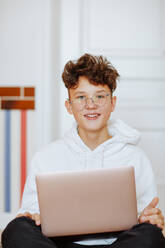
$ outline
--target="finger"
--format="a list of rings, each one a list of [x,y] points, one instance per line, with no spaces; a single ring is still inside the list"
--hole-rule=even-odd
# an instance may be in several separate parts
[[[146,222],[153,222],[150,224],[156,224],[154,223],[162,218],[157,217],[159,216],[157,215],[153,215],[147,216],[144,215],[140,216],[141,223]]]
[[[164,225],[161,221],[157,223],[157,226],[162,229],[164,228]]]
[[[162,218],[161,218],[157,215],[154,215],[145,217],[146,219],[146,223],[147,221],[151,224],[156,225],[161,227],[161,229],[164,225],[164,222]]]
[[[161,210],[158,208],[153,208],[151,209],[146,209],[143,211],[143,215],[147,216],[150,215],[159,214],[157,215],[161,214]]]
[[[35,220],[35,214],[32,214],[32,220],[36,221]]]
[[[36,221],[37,219],[37,214],[32,214],[32,220]]]
[[[35,221],[36,225],[40,225],[40,215],[38,214],[33,214],[32,217],[33,220]]]
[[[141,215],[139,218],[139,223],[144,223],[149,222],[148,217],[148,216]]]
[[[17,217],[23,217],[23,216],[31,218],[31,214],[28,212],[23,212],[25,213],[21,213],[16,216]]]
[[[22,215],[24,214],[20,214],[16,215],[16,218],[24,216]]]
[[[40,225],[40,215],[38,214],[36,214],[36,225]]]
[[[159,199],[160,198],[157,197],[153,198],[153,199],[148,205],[145,209],[151,209],[157,207],[155,206],[159,203]]]
[[[22,216],[25,216],[31,218],[32,218],[32,214],[28,213],[30,212],[26,212],[22,214],[24,215]]]

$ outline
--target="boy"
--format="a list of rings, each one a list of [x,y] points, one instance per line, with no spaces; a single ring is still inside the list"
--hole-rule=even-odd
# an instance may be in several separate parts
[[[155,206],[159,203],[156,195],[155,184],[153,174],[150,163],[145,155],[140,149],[136,147],[139,137],[139,133],[119,120],[109,121],[111,114],[114,110],[116,102],[116,97],[112,95],[116,87],[116,81],[119,75],[115,68],[102,56],[93,56],[86,53],[76,61],[69,61],[65,66],[62,76],[65,85],[68,90],[69,98],[65,103],[66,108],[69,113],[74,116],[75,122],[71,130],[61,139],[49,145],[35,156],[32,162],[31,169],[26,182],[21,208],[17,217],[7,227],[2,235],[2,240],[3,248],[20,247],[44,248],[63,247],[67,248],[74,247],[110,247],[115,248],[119,247],[123,248],[127,247],[142,248],[146,248],[165,247],[165,240],[163,236],[164,224],[164,219],[160,210]],[[40,226],[40,219],[35,180],[35,175],[40,172],[45,173],[59,171],[112,167],[115,166],[126,166],[133,165],[135,169],[135,173],[137,196],[139,219],[139,224],[129,230],[118,233],[101,234],[96,235],[90,240],[81,240],[77,240],[76,237],[54,238],[47,238],[42,234]],[[97,240],[93,238],[97,236]]]

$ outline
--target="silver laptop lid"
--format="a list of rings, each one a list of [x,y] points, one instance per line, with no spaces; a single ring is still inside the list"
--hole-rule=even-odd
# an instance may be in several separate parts
[[[136,195],[134,171],[134,167],[124,167],[118,168],[101,169],[82,171],[59,172],[50,174],[37,175],[36,179],[41,219],[42,232],[47,236],[64,236],[107,232],[125,230],[130,228],[137,223],[137,208]]]

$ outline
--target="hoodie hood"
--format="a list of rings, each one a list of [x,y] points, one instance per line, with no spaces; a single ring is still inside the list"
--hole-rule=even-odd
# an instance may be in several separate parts
[[[108,128],[109,132],[112,136],[113,137],[115,137],[117,142],[128,144],[137,145],[140,139],[140,132],[133,128],[129,126],[119,119],[117,120],[113,120],[109,122]]]
[[[140,137],[140,132],[135,129],[129,126],[122,121],[118,119],[117,120],[113,120],[109,121],[108,126],[109,133],[112,137],[112,138],[99,145],[95,150],[92,150],[88,147],[86,145],[83,141],[78,134],[77,128],[77,124],[78,123],[74,122],[72,128],[64,135],[63,139],[64,141],[70,148],[80,155],[82,153],[95,153],[102,152],[106,150],[110,153],[114,153],[118,152],[122,149],[128,144],[136,145],[139,141]]]

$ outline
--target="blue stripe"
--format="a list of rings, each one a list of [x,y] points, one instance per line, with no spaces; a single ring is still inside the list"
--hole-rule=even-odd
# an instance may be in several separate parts
[[[11,167],[11,161],[10,154],[11,150],[10,141],[11,132],[10,128],[11,124],[11,118],[10,111],[6,110],[5,113],[5,212],[10,212],[11,210]]]

